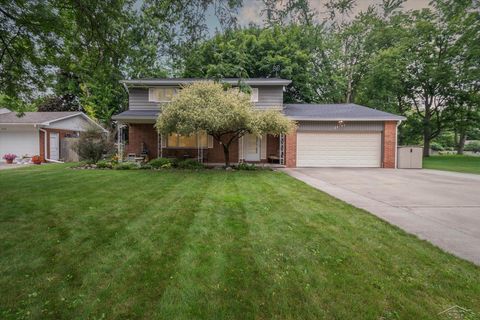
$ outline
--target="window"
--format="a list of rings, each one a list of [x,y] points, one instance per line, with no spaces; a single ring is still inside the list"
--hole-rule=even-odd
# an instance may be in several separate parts
[[[149,101],[152,102],[169,102],[177,92],[177,88],[169,87],[159,87],[155,88],[149,88]]]
[[[251,90],[251,97],[250,101],[253,102],[258,102],[258,88],[251,88],[252,92]]]
[[[207,148],[208,142],[207,134],[203,133],[195,134],[188,136],[173,133],[175,134],[168,135],[167,142],[167,147],[174,148],[197,148],[199,143],[201,148]]]

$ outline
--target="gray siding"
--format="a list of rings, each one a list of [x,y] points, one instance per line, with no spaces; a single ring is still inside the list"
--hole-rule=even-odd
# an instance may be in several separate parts
[[[300,121],[298,125],[298,132],[312,131],[335,132],[382,132],[384,127],[383,121],[345,121],[343,127],[338,125],[338,121]]]
[[[129,88],[129,109],[132,110],[144,110],[159,109],[159,104],[155,102],[149,102],[148,99],[148,88]]]
[[[264,109],[276,108],[281,109],[283,105],[283,86],[263,86],[259,88],[259,92],[258,96],[259,101],[256,104],[257,108]],[[160,108],[160,103],[148,102],[148,88],[129,88],[129,110],[155,110]]]

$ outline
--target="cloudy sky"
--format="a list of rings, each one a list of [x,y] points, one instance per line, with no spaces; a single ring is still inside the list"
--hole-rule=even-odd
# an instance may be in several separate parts
[[[244,0],[244,6],[239,10],[238,19],[240,25],[244,26],[250,23],[262,24],[263,20],[261,13],[264,8],[262,0]],[[428,2],[431,0],[407,0],[402,7],[406,10],[417,9],[428,7]],[[369,5],[381,3],[381,0],[357,0],[357,4],[352,14],[353,16],[360,11],[366,10]],[[326,0],[309,0],[312,8],[321,14],[321,13],[325,12],[325,6]],[[208,18],[209,26],[212,30],[218,27],[218,22],[211,11]]]

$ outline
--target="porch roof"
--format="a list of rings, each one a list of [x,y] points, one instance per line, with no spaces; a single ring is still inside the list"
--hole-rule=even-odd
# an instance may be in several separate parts
[[[150,122],[155,122],[160,112],[160,110],[127,110],[119,114],[113,116],[112,119],[115,120],[121,121],[144,120]]]

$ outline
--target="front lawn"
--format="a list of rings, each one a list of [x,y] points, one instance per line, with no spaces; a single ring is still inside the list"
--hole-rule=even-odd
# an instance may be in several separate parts
[[[280,172],[168,171],[123,171],[71,170],[62,165],[46,165],[0,172],[0,319],[320,319],[437,319],[439,312],[455,305],[468,309],[469,316],[474,319],[480,315],[480,268],[450,255],[425,242],[413,237],[365,212],[350,206]]]
[[[451,171],[480,174],[480,157],[475,156],[455,155],[439,155],[437,156],[431,156],[427,158],[424,158],[424,168],[442,170]]]

